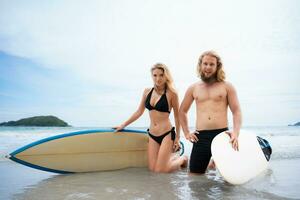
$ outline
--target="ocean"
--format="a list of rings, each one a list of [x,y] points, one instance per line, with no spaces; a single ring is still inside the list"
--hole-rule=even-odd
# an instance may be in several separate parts
[[[243,185],[235,186],[226,183],[216,170],[210,170],[205,175],[199,176],[195,176],[189,175],[186,169],[170,174],[158,174],[150,172],[145,168],[131,168],[120,170],[104,172],[84,173],[61,175],[37,170],[16,163],[5,158],[6,155],[18,148],[27,144],[43,138],[55,135],[82,130],[101,129],[98,127],[66,127],[62,128],[44,127],[0,127],[0,199],[26,199],[30,200],[41,199],[124,199],[247,199],[300,199],[300,127],[286,126],[278,126],[254,127],[244,127],[243,129],[253,132],[262,137],[268,140],[272,147],[273,153],[271,157],[269,168],[254,179]],[[191,150],[192,145],[182,137],[181,140],[185,145],[185,155],[189,155]],[[140,130],[145,128],[134,128]]]

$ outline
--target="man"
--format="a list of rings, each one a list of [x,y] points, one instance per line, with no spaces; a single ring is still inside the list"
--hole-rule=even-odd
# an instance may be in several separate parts
[[[224,131],[227,131],[231,138],[230,142],[235,150],[238,150],[238,137],[241,125],[241,112],[239,103],[236,92],[236,91],[231,83],[225,81],[225,73],[223,70],[223,65],[220,56],[212,51],[207,51],[200,56],[197,69],[198,75],[201,79],[201,81],[194,83],[189,87],[181,104],[179,112],[179,117],[186,139],[193,143],[193,147],[190,159],[190,173],[202,174],[205,173],[211,157],[211,142],[216,135]],[[188,122],[187,113],[194,100],[196,104],[196,131],[191,132],[188,127]],[[227,121],[228,106],[233,114],[233,130],[228,132],[228,119]]]

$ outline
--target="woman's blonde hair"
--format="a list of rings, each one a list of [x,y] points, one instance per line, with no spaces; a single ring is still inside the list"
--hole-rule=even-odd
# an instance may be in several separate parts
[[[217,65],[216,80],[219,82],[225,81],[226,76],[224,71],[223,68],[223,64],[221,58],[216,52],[212,51],[205,51],[200,57],[198,61],[197,70],[198,77],[202,78],[201,74],[202,74],[201,68],[202,60],[204,56],[211,56],[216,58],[217,60]]]
[[[162,70],[166,78],[166,88],[172,91],[172,92],[176,92],[176,88],[175,90],[173,79],[171,75],[170,71],[166,65],[161,63],[156,63],[156,64],[152,66],[151,71],[152,72],[154,71],[152,70],[158,69]]]

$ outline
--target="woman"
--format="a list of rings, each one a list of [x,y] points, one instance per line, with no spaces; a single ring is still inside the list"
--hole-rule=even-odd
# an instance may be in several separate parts
[[[173,86],[173,80],[169,71],[166,65],[158,63],[151,68],[152,78],[154,83],[154,87],[145,89],[139,106],[137,110],[129,119],[119,126],[115,127],[116,131],[122,130],[141,116],[146,108],[149,110],[150,122],[150,126],[147,131],[149,135],[148,152],[148,166],[150,171],[159,172],[172,172],[186,166],[188,160],[186,156],[180,157],[172,157],[172,153],[180,148],[179,140],[180,134],[180,127],[178,115],[179,109],[179,101],[178,96]],[[169,116],[173,107],[176,128],[176,132],[170,121]]]

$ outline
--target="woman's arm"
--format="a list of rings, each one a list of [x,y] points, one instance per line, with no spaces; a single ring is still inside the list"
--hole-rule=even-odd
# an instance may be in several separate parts
[[[179,114],[179,98],[177,93],[175,93],[172,95],[171,104],[173,108],[174,116],[174,118],[176,130],[176,138],[180,139],[180,129]]]
[[[120,125],[115,127],[114,126],[115,131],[119,131],[123,129],[130,124],[139,118],[143,113],[145,109],[145,102],[147,94],[149,91],[149,89],[145,89],[143,93],[143,95],[138,108],[127,120]]]

